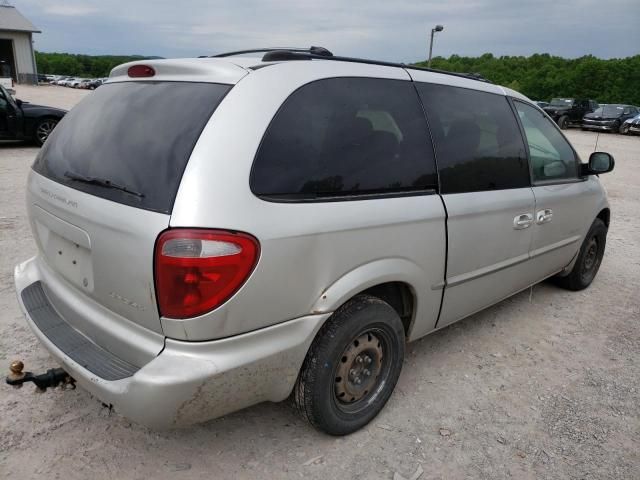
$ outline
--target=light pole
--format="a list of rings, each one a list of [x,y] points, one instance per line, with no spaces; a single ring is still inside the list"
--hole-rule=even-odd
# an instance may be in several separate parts
[[[435,32],[439,32],[443,31],[444,27],[441,25],[436,25],[435,27],[431,29],[431,33],[429,51],[428,64],[428,68],[432,67],[431,66],[433,42]]]

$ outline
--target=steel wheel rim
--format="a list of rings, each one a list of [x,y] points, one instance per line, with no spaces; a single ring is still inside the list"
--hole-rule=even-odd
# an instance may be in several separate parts
[[[381,329],[370,328],[361,332],[345,347],[334,370],[333,376],[334,384],[332,397],[337,408],[344,413],[356,413],[366,409],[381,392],[388,378],[391,368],[391,337]]]
[[[583,280],[588,280],[594,275],[596,270],[599,263],[599,244],[597,238],[594,236],[589,239],[586,249],[583,261],[583,269],[582,276]]]
[[[40,142],[44,143],[57,124],[58,123],[52,120],[47,120],[39,124],[36,134]]]

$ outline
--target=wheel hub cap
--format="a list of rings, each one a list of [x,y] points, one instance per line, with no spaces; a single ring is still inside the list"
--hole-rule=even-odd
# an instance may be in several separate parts
[[[43,122],[38,128],[37,133],[39,140],[43,142],[47,139],[49,135],[55,127],[56,123],[49,121],[45,122]]]
[[[355,403],[374,390],[382,368],[383,351],[381,342],[375,334],[367,332],[357,338],[349,344],[343,353],[335,378],[335,392],[337,400],[342,403]]]

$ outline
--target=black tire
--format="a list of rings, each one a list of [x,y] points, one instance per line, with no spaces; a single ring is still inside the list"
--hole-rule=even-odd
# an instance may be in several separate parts
[[[612,133],[620,133],[621,123],[618,121],[616,121],[613,126],[612,129]]]
[[[623,135],[628,135],[630,126],[626,123],[622,125],[619,130],[619,133]]]
[[[38,146],[42,146],[59,121],[58,119],[52,118],[43,118],[38,121],[34,130],[34,141]]]
[[[576,291],[582,290],[588,287],[594,279],[599,269],[604,254],[608,229],[604,222],[600,219],[596,219],[590,228],[581,247],[576,261],[572,270],[567,276],[554,278],[555,283],[561,287],[569,290]]]
[[[567,116],[561,116],[558,120],[558,125],[560,129],[564,130],[568,128],[568,126],[569,120]]]
[[[337,310],[321,329],[314,340],[305,359],[292,395],[295,406],[302,416],[317,429],[332,435],[345,435],[356,431],[372,420],[382,409],[390,397],[398,379],[403,364],[405,339],[403,325],[396,311],[384,301],[368,295],[358,295]]]

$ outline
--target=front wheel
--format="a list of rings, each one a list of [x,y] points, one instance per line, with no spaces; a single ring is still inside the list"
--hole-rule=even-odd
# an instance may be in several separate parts
[[[368,423],[381,411],[392,393],[402,368],[405,338],[403,325],[396,311],[387,303],[375,297],[364,295],[358,295],[337,310],[318,333],[305,359],[293,393],[293,400],[298,410],[314,427],[331,435],[344,435],[354,432]]]
[[[51,118],[46,118],[40,120],[36,126],[35,133],[35,142],[40,146],[42,146],[57,124],[58,120]]]
[[[626,123],[620,127],[619,132],[620,134],[627,135],[629,134],[629,131],[630,125]]]
[[[612,131],[612,133],[620,133],[621,125],[619,121],[616,121],[613,126]]]
[[[555,283],[564,288],[574,291],[582,290],[588,287],[594,279],[599,269],[604,254],[608,229],[604,222],[600,219],[596,219],[590,228],[584,240],[573,268],[567,276],[555,278]]]

